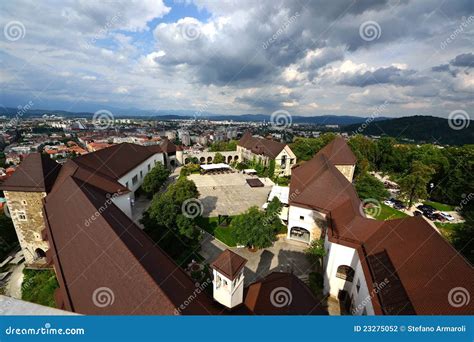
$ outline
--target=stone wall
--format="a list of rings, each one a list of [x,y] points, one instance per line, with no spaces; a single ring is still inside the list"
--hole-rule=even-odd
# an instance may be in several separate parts
[[[355,167],[354,165],[335,165],[338,170],[350,181],[348,182],[352,182],[354,173]]]
[[[43,192],[27,192],[5,191],[4,192],[10,214],[21,246],[24,253],[26,264],[40,264],[45,263],[44,258],[39,258],[36,250],[40,249],[45,252],[49,249],[48,242],[42,240],[41,232],[45,227],[43,213],[42,209],[43,205],[42,200],[47,194]],[[26,216],[26,219],[22,217],[22,213]]]

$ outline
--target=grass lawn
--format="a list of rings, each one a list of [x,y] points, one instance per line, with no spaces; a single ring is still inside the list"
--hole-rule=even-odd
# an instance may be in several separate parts
[[[51,307],[55,307],[54,294],[55,289],[59,287],[53,270],[36,270],[26,269],[23,271],[24,275],[24,279],[22,285],[22,299],[31,302]]]
[[[199,217],[197,220],[199,226],[206,231],[230,247],[234,247],[237,245],[235,240],[232,234],[232,229],[229,227],[223,227],[218,225],[218,217]]]
[[[408,215],[383,203],[381,203],[381,209],[380,213],[376,216],[374,218],[378,220],[386,220],[402,218],[407,217]]]
[[[454,206],[437,202],[431,201],[424,201],[423,204],[428,205],[429,205],[440,211],[454,211]]]
[[[435,224],[438,228],[442,234],[447,240],[451,242],[451,236],[454,231],[455,230],[459,227],[463,225],[463,223],[447,223],[435,222]]]

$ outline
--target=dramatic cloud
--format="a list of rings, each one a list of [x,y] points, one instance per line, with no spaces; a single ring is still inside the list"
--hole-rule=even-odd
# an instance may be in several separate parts
[[[447,116],[451,110],[472,108],[474,103],[472,68],[474,61],[474,19],[471,0],[442,1],[428,0],[295,1],[256,1],[252,0],[164,2],[160,0],[99,2],[61,1],[30,1],[0,2],[0,24],[4,33],[0,40],[0,58],[2,62],[0,105],[17,107],[33,99],[36,108],[59,108],[75,111],[96,110],[106,106],[111,108],[174,109],[193,110],[204,107],[206,111],[220,113],[268,113],[281,108],[300,115],[336,114],[369,115],[374,106],[385,103],[383,116],[425,114]]]

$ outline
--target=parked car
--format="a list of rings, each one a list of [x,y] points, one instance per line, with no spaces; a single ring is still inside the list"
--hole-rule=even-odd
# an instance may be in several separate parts
[[[385,200],[383,203],[389,206],[393,206],[394,203],[390,200]]]
[[[445,222],[446,220],[446,218],[440,214],[438,213],[434,213],[432,214],[434,218],[434,219],[441,222]]]
[[[423,212],[423,215],[432,221],[435,221],[436,219],[436,218],[433,213],[425,212]]]
[[[439,215],[440,215],[446,219],[446,220],[452,222],[450,221],[454,221],[454,217],[448,213],[444,212],[440,212]]]
[[[416,210],[418,211],[414,211],[413,214],[415,216],[419,216],[423,215],[423,212]]]
[[[428,205],[420,205],[416,207],[418,208],[417,209],[423,212],[424,213],[430,213],[432,214],[435,210],[436,209]]]

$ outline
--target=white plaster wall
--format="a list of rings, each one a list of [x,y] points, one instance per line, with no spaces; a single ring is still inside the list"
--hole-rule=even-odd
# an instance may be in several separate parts
[[[128,189],[134,193],[141,185],[145,176],[149,172],[148,165],[150,165],[150,171],[154,167],[157,162],[164,163],[163,153],[156,153],[145,161],[130,171],[125,175],[121,177],[118,181],[121,184],[128,187]],[[138,181],[134,186],[132,180],[135,175],[138,175]],[[142,171],[142,176],[140,176],[140,171]]]
[[[113,197],[112,202],[120,209],[130,218],[132,218],[132,212],[131,199],[133,198],[133,194],[131,193],[126,193],[126,194],[119,196]]]
[[[291,174],[291,167],[296,164],[296,157],[289,147],[285,145],[285,147],[275,159],[275,166],[276,174],[280,174],[282,171],[281,175],[288,176],[292,175]],[[284,167],[281,167],[281,162],[283,157],[286,157],[286,162]],[[293,159],[293,163],[291,163],[291,159]]]
[[[289,208],[288,221],[288,231],[287,235],[288,239],[291,239],[290,234],[292,227],[300,227],[305,229],[310,232],[310,241],[319,237],[315,235],[317,230],[325,228],[318,226],[316,219],[320,220],[325,221],[326,219],[325,215],[317,211],[292,205],[291,204]],[[303,220],[300,219],[300,216],[303,216]]]
[[[325,245],[327,250],[329,250],[328,254],[325,259],[324,289],[324,293],[337,298],[339,290],[345,290],[350,294],[354,283],[336,277],[337,268],[341,265],[346,265],[351,266],[355,271],[360,260],[355,249],[334,243],[328,241],[326,236]]]
[[[360,315],[364,314],[371,315],[375,315],[371,300],[373,296],[375,296],[378,294],[373,290],[369,291],[367,284],[360,261],[359,261],[355,270],[355,274],[354,279],[353,286],[350,293],[353,299],[353,306],[352,315]],[[356,283],[360,280],[360,288],[358,292],[357,290]]]
[[[233,283],[231,280],[215,270],[213,270],[213,296],[216,301],[229,308],[232,308],[242,303],[243,301],[244,277],[242,276],[238,282],[233,287]],[[221,286],[217,289],[217,276],[221,277]],[[227,283],[227,286],[224,288],[223,284],[224,279]]]

